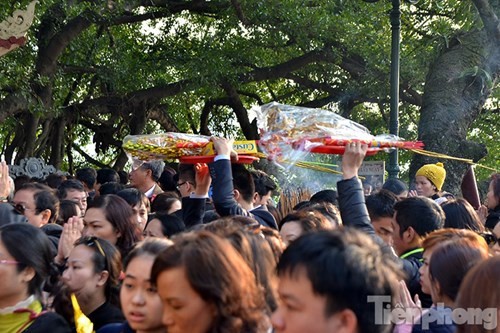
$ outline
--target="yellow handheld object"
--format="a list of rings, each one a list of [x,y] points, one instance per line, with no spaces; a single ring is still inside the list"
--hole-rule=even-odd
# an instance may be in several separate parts
[[[93,329],[93,324],[90,320],[81,310],[76,297],[74,293],[72,293],[71,296],[71,300],[74,311],[74,318],[75,322],[76,330],[77,333],[92,333],[96,332]]]

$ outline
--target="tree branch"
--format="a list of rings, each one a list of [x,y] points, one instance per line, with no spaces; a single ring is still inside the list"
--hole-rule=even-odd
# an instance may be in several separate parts
[[[472,0],[472,1],[479,13],[485,28],[486,32],[491,39],[497,43],[497,46],[500,42],[500,23],[498,18],[489,0]]]
[[[243,105],[239,96],[235,88],[228,82],[223,82],[222,85],[223,88],[227,93],[230,100],[231,104],[241,128],[244,135],[248,140],[257,139],[258,136],[257,129],[252,126],[248,118],[248,114],[246,109]]]
[[[86,160],[97,166],[101,168],[110,168],[110,166],[103,163],[95,159],[89,155],[84,151],[75,143],[73,143],[72,146],[72,148],[82,155]]]
[[[149,118],[157,121],[166,131],[173,132],[179,132],[179,130],[173,119],[169,116],[168,109],[166,105],[159,105],[149,110]]]

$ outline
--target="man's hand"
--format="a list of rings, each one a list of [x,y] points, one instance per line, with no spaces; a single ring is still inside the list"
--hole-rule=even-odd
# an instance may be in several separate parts
[[[352,142],[346,145],[344,154],[342,158],[342,165],[343,179],[350,179],[358,176],[358,171],[363,161],[368,149],[368,145],[357,142]]]
[[[208,196],[209,189],[211,184],[211,178],[209,170],[208,165],[204,163],[197,163],[194,168],[195,170],[196,185],[195,194],[198,196]]]
[[[214,137],[212,137],[211,140],[212,141],[214,146],[214,150],[216,151],[217,155],[223,155],[230,156],[231,161],[232,160],[238,160],[238,156],[237,154],[233,149],[233,147],[234,139],[229,139]]]

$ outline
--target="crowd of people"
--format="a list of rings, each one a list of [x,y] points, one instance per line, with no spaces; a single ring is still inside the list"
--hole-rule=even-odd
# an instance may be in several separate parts
[[[271,197],[279,195],[277,183],[268,174],[237,163],[230,139],[212,138],[217,157],[209,164],[181,164],[176,171],[161,161],[135,161],[127,180],[111,169],[82,168],[72,176],[53,174],[44,179],[17,178],[11,183],[5,161],[0,166],[0,332],[194,333],[327,332],[356,333],[444,332],[475,333],[499,331],[500,303],[500,173],[492,175],[484,207],[476,211],[466,200],[443,192],[447,171],[442,163],[424,165],[416,174],[415,190],[411,190],[400,180],[390,179],[375,193],[366,196],[357,173],[367,152],[366,145],[354,142],[347,145],[342,160],[342,178],[335,189],[324,189],[285,212],[274,207]]]

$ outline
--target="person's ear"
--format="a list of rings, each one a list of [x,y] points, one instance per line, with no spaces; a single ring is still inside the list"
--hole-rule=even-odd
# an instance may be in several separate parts
[[[105,285],[108,280],[109,276],[109,272],[107,270],[101,271],[103,272],[98,273],[99,275],[97,282],[97,286],[99,286],[100,287]]]
[[[28,283],[35,277],[36,273],[33,267],[27,267],[23,269],[20,274],[21,281],[25,283]]]
[[[234,199],[237,201],[238,201],[241,195],[239,191],[236,189],[233,190]]]
[[[255,192],[253,196],[253,202],[254,204],[258,202],[259,200],[260,202],[260,197],[258,193],[259,192]]]
[[[410,243],[413,242],[413,241],[418,234],[416,232],[413,228],[414,227],[408,227],[408,229],[403,233],[403,237],[406,243]]]
[[[358,330],[358,322],[356,314],[350,309],[345,309],[332,315],[330,320],[333,321],[329,325],[329,331],[339,333],[356,333]]]
[[[40,213],[42,216],[42,225],[44,225],[48,223],[50,219],[52,214],[50,209],[46,209],[40,212]]]

